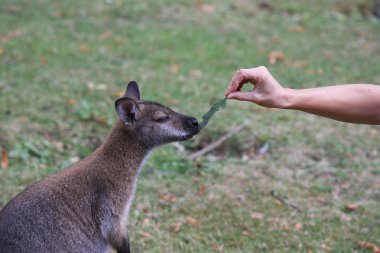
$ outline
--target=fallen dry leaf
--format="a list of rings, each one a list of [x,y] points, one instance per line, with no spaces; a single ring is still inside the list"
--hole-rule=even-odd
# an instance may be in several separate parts
[[[277,199],[276,200],[276,204],[280,206],[283,205],[283,202]]]
[[[304,60],[296,60],[298,61],[290,62],[289,61],[288,65],[294,68],[299,69],[306,67],[308,64],[308,62]]]
[[[199,186],[197,191],[197,195],[199,196],[203,196],[206,190],[206,185],[203,184]]]
[[[12,13],[20,12],[22,9],[23,8],[19,5],[14,4],[10,4],[6,6],[6,10],[9,12],[14,12]]]
[[[186,219],[186,223],[192,226],[198,226],[200,224],[198,220],[190,216],[189,215]]]
[[[167,70],[169,74],[176,74],[178,73],[180,69],[180,65],[178,64],[173,64],[169,66]]]
[[[250,231],[248,230],[243,230],[242,233],[244,236],[249,236],[250,235]]]
[[[334,54],[333,51],[329,50],[325,50],[323,53],[325,59],[329,60],[333,58]]]
[[[12,38],[16,37],[19,37],[23,35],[24,34],[22,30],[20,29],[16,29],[14,30],[9,33],[8,32],[9,36],[11,36]]]
[[[40,62],[42,65],[46,65],[48,62],[46,58],[47,57],[41,56],[40,57]]]
[[[342,222],[348,222],[352,220],[352,218],[348,215],[344,213],[340,213],[339,215],[339,219],[340,218]]]
[[[262,220],[264,217],[265,216],[261,213],[257,212],[253,212],[252,214],[251,212],[251,218],[257,220]]]
[[[66,100],[66,104],[71,105],[71,106],[76,105],[76,101],[73,99],[71,98]]]
[[[222,245],[218,245],[214,244],[213,246],[212,244],[212,248],[214,251],[221,252],[223,251],[223,243]]]
[[[360,241],[359,240],[358,244],[360,247],[372,250],[373,253],[380,253],[380,248],[375,244],[370,242]]]
[[[196,70],[192,70],[189,72],[189,76],[193,78],[198,78],[202,77],[202,71],[200,70],[194,69]]]
[[[216,8],[215,5],[207,4],[203,3],[198,5],[198,9],[203,12],[206,13],[210,14],[214,12]]]
[[[141,232],[141,235],[145,238],[151,238],[151,234],[147,232],[143,232],[145,231]]]
[[[104,32],[98,36],[98,39],[101,40],[105,40],[111,38],[113,34],[112,33],[111,31],[108,31]]]
[[[106,90],[107,88],[107,84],[102,83],[100,84],[96,84],[92,82],[88,82],[87,85],[88,88],[92,90]]]
[[[2,148],[2,154],[1,167],[4,169],[8,168],[8,161],[9,163],[8,157],[8,153],[6,149],[4,148]]]
[[[380,189],[380,183],[374,182],[372,186],[371,187],[371,188],[376,189]]]
[[[246,152],[246,155],[250,158],[252,158],[256,156],[256,149],[254,147],[250,147]]]
[[[22,116],[18,118],[20,124],[21,122],[22,124],[27,122],[28,120],[28,118],[24,116]]]
[[[94,121],[98,123],[103,125],[107,124],[107,118],[103,116],[94,116],[92,117]]]
[[[346,210],[349,211],[353,211],[357,209],[358,205],[354,203],[350,203],[352,204],[347,204],[345,207]]]
[[[120,90],[122,91],[112,93],[113,96],[116,97],[120,97],[124,96],[125,92],[125,90]]]
[[[0,34],[0,41],[4,41],[5,42],[17,37],[19,37],[23,35],[23,31],[20,29],[16,29],[4,35]]]
[[[56,141],[54,142],[53,143],[53,144],[58,150],[63,151],[65,146],[63,142]]]
[[[332,249],[331,247],[326,244],[322,243],[324,244],[321,244],[321,248],[326,250],[329,251]]]
[[[176,99],[169,98],[165,100],[165,103],[168,105],[175,106],[180,104],[180,100]]]
[[[159,194],[159,198],[165,201],[166,202],[173,203],[177,201],[177,197],[176,197],[172,195],[166,194],[161,194],[163,193]]]
[[[170,226],[169,229],[170,232],[175,233],[179,231],[182,225],[182,224],[181,222],[177,222],[177,223]]]
[[[301,25],[297,24],[295,25],[291,25],[288,27],[288,31],[291,32],[296,32],[301,33],[305,31],[305,28]]]
[[[317,68],[319,69],[309,69],[305,72],[308,74],[313,75],[317,74],[322,75],[324,74],[324,70],[321,68]]]
[[[4,48],[0,47],[0,54],[1,56],[4,52]]]
[[[66,13],[62,11],[55,11],[51,13],[50,12],[50,16],[56,18],[62,18],[66,16]]]
[[[325,198],[320,196],[318,197],[317,198],[318,202],[322,204],[326,204],[327,202]]]
[[[287,224],[282,224],[281,226],[280,224],[280,229],[284,230],[285,231],[289,231],[290,229],[289,225]]]
[[[89,51],[90,49],[88,45],[86,44],[80,44],[79,47],[79,52],[84,53],[90,52]]]
[[[296,223],[294,227],[296,231],[297,230],[302,230],[303,229],[303,225],[300,223]]]
[[[278,62],[284,62],[286,60],[285,55],[280,51],[278,51],[274,50],[276,51],[271,51],[268,56],[268,61],[270,65],[273,65],[277,63]]]

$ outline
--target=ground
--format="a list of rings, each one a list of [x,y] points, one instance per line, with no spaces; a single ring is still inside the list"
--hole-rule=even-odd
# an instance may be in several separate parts
[[[0,176],[0,208],[28,185],[66,167],[91,153],[102,141],[115,120],[113,102],[123,91],[126,81],[139,81],[143,98],[161,102],[180,112],[200,118],[214,102],[221,98],[233,74],[237,69],[265,65],[285,87],[302,88],[345,83],[380,83],[380,21],[371,15],[371,1],[294,1],[200,1],[170,0],[126,1],[116,0],[94,1],[3,0],[0,4],[0,143],[2,153]],[[375,252],[360,241],[380,245],[380,130],[378,126],[364,126],[341,123],[293,111],[271,110],[247,103],[228,101],[226,108],[216,114],[207,127],[191,141],[160,148],[152,154],[143,169],[129,219],[131,246],[135,252]],[[213,142],[234,127],[243,123],[248,126],[217,149],[195,160],[186,159],[189,154]]]

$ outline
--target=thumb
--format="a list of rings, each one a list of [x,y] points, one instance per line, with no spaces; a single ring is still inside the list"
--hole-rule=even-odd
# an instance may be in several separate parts
[[[253,97],[251,93],[252,92],[243,92],[237,91],[232,93],[227,96],[228,99],[233,99],[243,101],[248,101],[255,102],[253,101]]]

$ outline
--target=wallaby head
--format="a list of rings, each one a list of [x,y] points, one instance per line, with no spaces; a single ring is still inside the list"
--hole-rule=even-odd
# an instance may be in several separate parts
[[[116,100],[115,104],[115,108],[120,120],[125,124],[125,130],[130,133],[146,147],[151,148],[168,143],[178,141],[183,141],[191,138],[199,132],[198,122],[195,118],[180,114],[158,103],[140,100],[140,93],[138,85],[136,82],[132,81],[128,85],[125,93],[123,97]]]

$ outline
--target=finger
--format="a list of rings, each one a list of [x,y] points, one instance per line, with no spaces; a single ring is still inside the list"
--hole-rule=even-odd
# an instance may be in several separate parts
[[[255,85],[260,79],[262,75],[266,72],[266,68],[263,66],[262,66],[250,69],[241,69],[237,71],[233,77],[229,86],[225,93],[226,96],[233,92],[240,91],[240,90],[244,84],[249,82]]]
[[[257,83],[260,78],[263,74],[263,72],[267,69],[263,66],[258,67],[249,69],[243,69],[241,70],[243,75],[245,79],[250,81],[253,84]]]
[[[243,70],[240,70],[236,72],[230,82],[230,84],[225,93],[226,97],[227,96],[231,93],[237,91],[239,91],[244,84],[244,77]]]
[[[228,99],[233,99],[243,101],[249,101],[253,102],[253,98],[251,92],[242,92],[238,91],[236,92],[231,93],[228,95]]]

